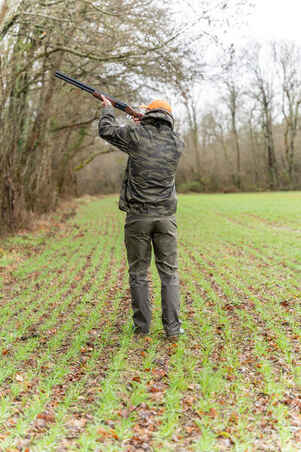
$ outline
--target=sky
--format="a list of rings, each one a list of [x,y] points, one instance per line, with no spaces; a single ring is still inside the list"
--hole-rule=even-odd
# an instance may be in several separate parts
[[[300,24],[301,14],[301,0],[253,0],[255,4],[255,9],[249,20],[248,33],[251,38],[256,38],[259,40],[271,40],[284,39],[293,40],[301,44],[301,28]]]
[[[250,13],[247,17],[241,16],[243,27],[235,27],[227,31],[227,39],[231,40],[234,44],[240,42],[242,38],[242,30],[244,27],[244,32],[250,40],[255,39],[260,41],[264,41],[282,39],[294,40],[301,45],[301,0],[248,0],[255,7],[250,9]],[[192,18],[202,9],[202,2],[210,4],[221,3],[221,0],[169,0],[174,1],[176,9],[179,11],[182,17],[186,16]],[[229,0],[229,3],[237,14],[241,14],[242,10],[238,11],[239,10],[232,5],[236,2]]]

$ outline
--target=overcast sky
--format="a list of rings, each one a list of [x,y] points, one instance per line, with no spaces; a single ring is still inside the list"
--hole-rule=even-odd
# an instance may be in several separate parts
[[[242,37],[242,31],[247,34],[249,39],[255,39],[261,41],[283,39],[287,39],[297,41],[301,46],[301,0],[248,0],[256,6],[250,10],[250,14],[244,18],[242,11],[234,8],[234,14],[237,13],[246,27],[234,27],[228,31],[227,36],[234,44],[240,42]],[[195,17],[202,8],[202,2],[199,0],[174,0],[176,8],[182,17],[187,16],[191,18]],[[219,2],[217,0],[212,0],[212,5]],[[235,2],[228,1],[230,5]]]
[[[287,39],[294,40],[301,44],[301,28],[300,24],[301,16],[301,0],[255,0],[254,3],[256,4],[254,12],[250,18],[249,32],[251,36],[260,39]]]

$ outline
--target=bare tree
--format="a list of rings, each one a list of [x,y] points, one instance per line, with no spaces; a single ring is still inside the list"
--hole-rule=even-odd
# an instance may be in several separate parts
[[[301,73],[298,69],[301,61],[301,49],[295,43],[286,41],[282,41],[272,43],[274,62],[280,79],[281,91],[281,109],[284,120],[284,134],[285,156],[288,173],[290,188],[293,188],[295,180],[295,146],[298,128],[300,120],[301,88]]]
[[[258,104],[260,111],[261,126],[264,135],[265,147],[267,155],[267,166],[269,177],[269,187],[272,189],[279,187],[279,173],[277,164],[273,132],[273,119],[275,98],[276,94],[274,85],[275,81],[275,74],[268,62],[263,63],[260,59],[260,45],[256,45],[249,54],[248,66],[252,79],[250,95]]]
[[[238,127],[239,129],[239,108],[242,104],[243,92],[243,88],[241,82],[241,70],[242,64],[241,57],[232,45],[224,54],[223,63],[223,69],[221,79],[221,84],[224,92],[223,101],[230,115],[230,128],[235,150],[236,158],[235,184],[240,191],[241,188],[241,151]]]

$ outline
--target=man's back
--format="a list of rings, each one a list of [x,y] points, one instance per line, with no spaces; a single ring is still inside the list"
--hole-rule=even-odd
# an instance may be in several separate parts
[[[176,211],[175,175],[178,163],[183,147],[181,140],[173,130],[173,121],[171,116],[159,110],[153,110],[147,113],[139,125],[132,125],[121,127],[113,121],[110,111],[105,111],[100,121],[99,128],[99,135],[129,155],[127,167],[122,187],[119,206],[121,210],[139,213],[162,215],[173,215]]]

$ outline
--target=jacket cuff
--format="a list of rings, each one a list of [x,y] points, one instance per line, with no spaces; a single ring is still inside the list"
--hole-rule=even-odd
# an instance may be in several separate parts
[[[102,108],[102,115],[107,114],[113,114],[114,116],[114,110],[112,105],[108,105],[110,106],[106,106]]]

